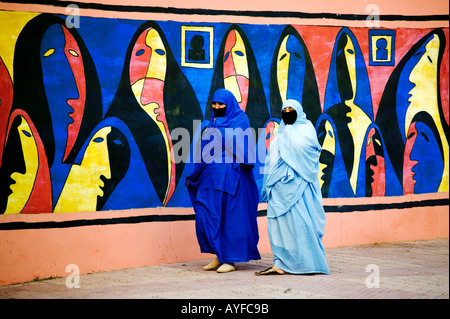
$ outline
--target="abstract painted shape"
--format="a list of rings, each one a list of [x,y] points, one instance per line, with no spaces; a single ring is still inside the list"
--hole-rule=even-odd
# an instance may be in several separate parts
[[[240,107],[244,110],[249,119],[250,125],[257,133],[259,128],[263,128],[265,123],[269,120],[269,113],[260,74],[252,48],[243,30],[238,25],[232,25],[225,34],[218,53],[205,112],[205,119],[210,120],[212,111],[212,96],[217,89],[225,88],[233,92],[239,103]]]
[[[440,69],[446,41],[442,29],[435,29],[420,39],[405,55],[394,70],[387,83],[379,106],[376,122],[385,138],[388,152],[393,164],[397,178],[401,181],[404,193],[429,192],[443,192],[448,191],[449,171],[449,144],[448,139],[449,129],[442,107],[440,93]],[[427,172],[419,162],[428,162],[431,157],[442,162],[442,165],[434,164],[441,175],[439,179],[439,184],[436,188],[436,179],[435,172]],[[424,153],[413,152],[413,148],[419,149],[423,146],[415,146],[416,141],[422,145],[427,145],[431,149]],[[432,124],[422,114],[417,121],[416,116],[422,112],[427,113],[432,120]],[[431,178],[430,183],[427,182],[427,177]],[[420,180],[423,185],[417,185]],[[443,165],[443,170],[438,169]]]
[[[1,190],[0,201],[0,211],[5,214],[32,213],[52,213],[52,204],[50,175],[45,150],[36,128],[27,114],[21,110],[17,110],[12,112],[5,144],[4,153],[0,170],[0,186]]]
[[[321,113],[321,109],[318,88],[313,66],[307,47],[297,30],[291,26],[286,26],[281,35],[274,53],[271,66],[270,99],[271,117],[281,118],[281,104],[288,99],[294,99],[300,102],[308,119],[315,125],[317,120]]]
[[[373,115],[372,104],[370,96],[370,87],[364,59],[356,39],[349,29],[343,28],[338,34],[333,52],[325,95],[325,101],[324,112],[330,115],[336,125],[337,132],[341,144],[340,146],[349,180],[354,194],[356,197],[361,153],[364,143],[364,138],[368,128],[372,121]]]
[[[182,72],[173,55],[163,32],[156,22],[148,21],[139,27],[129,45],[126,56],[119,86],[114,99],[105,116],[118,118],[128,126],[133,135],[147,169],[147,173],[151,180],[157,193],[161,204],[165,206],[170,200],[181,176],[188,154],[182,154],[183,158],[173,152],[173,142],[169,132],[175,128],[185,128],[190,134],[190,142],[192,142],[192,133],[193,120],[202,120],[203,118],[200,107],[194,92],[186,77]]]

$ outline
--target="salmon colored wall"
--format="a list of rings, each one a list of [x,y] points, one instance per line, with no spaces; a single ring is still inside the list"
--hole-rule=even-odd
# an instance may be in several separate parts
[[[193,220],[167,222],[148,222],[125,224],[97,225],[47,229],[0,230],[0,285],[4,285],[57,276],[67,276],[71,273],[66,271],[67,265],[76,264],[79,268],[80,274],[186,261],[211,257],[200,253],[195,234],[195,224]],[[325,248],[344,246],[440,238],[449,238],[449,204],[442,206],[348,212],[344,213],[326,213],[327,218],[323,243]],[[183,216],[195,214],[191,208],[154,208],[134,210],[103,212],[100,216],[96,213],[39,214],[6,216],[0,215],[0,223],[25,222],[31,229],[33,224],[46,222],[89,221],[158,215],[178,215]],[[448,199],[449,193],[426,194],[389,198],[324,199],[324,206],[387,204],[433,200]],[[258,217],[260,237],[259,248],[261,253],[270,253],[266,222],[266,216]],[[259,209],[264,211],[265,205],[261,204]]]
[[[0,215],[0,226],[12,223],[25,223],[23,229],[11,230],[0,229],[0,286],[54,276],[67,276],[66,265],[77,264],[81,274],[86,273],[193,260],[209,256],[200,254],[195,234],[195,224],[193,220],[165,222],[120,223],[101,225],[31,229],[34,225],[45,222],[56,223],[78,221],[115,220],[119,218],[142,217],[156,215],[194,215],[192,208],[154,208],[146,209],[95,213],[89,212],[60,214]],[[449,238],[449,208],[447,200],[447,205],[397,209],[389,209],[326,214],[327,219],[323,243],[326,248],[340,246],[438,238]],[[164,7],[221,9],[225,10],[294,11],[315,13],[368,14],[366,6],[375,2],[354,0],[344,2],[332,1],[262,0],[257,2],[237,0],[220,1],[202,0],[153,0],[151,5]],[[100,17],[186,21],[247,23],[264,24],[332,25],[354,27],[365,27],[365,22],[333,19],[253,18],[242,16],[191,16],[171,14],[134,13],[92,10],[80,10],[81,15]],[[448,1],[416,1],[402,0],[396,1],[378,0],[380,14],[411,15],[449,15]],[[324,205],[339,207],[343,205],[369,205],[399,203],[441,199],[448,200],[449,193],[376,198],[324,199]],[[423,28],[448,27],[448,21],[380,21],[380,26],[390,28]],[[66,13],[64,7],[0,3],[0,10],[11,10],[35,12]],[[262,254],[270,252],[266,226],[266,217],[258,217],[260,240],[259,247]],[[122,5],[120,0],[102,0],[104,4]],[[148,0],[135,0],[132,4],[148,6]]]

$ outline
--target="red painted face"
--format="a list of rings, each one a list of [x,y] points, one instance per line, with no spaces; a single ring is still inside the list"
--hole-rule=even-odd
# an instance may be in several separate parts
[[[412,122],[409,128],[408,137],[406,140],[404,152],[403,176],[403,194],[413,194],[416,181],[414,178],[415,172],[413,171],[413,167],[418,164],[418,160],[411,160],[411,153],[418,135],[417,130],[415,126],[416,122]]]
[[[373,128],[371,128],[368,135],[366,150],[366,162],[370,157],[377,159],[375,164],[370,163],[370,168],[373,173],[371,186],[372,192],[372,196],[384,196],[386,188],[385,167],[385,161],[384,157],[380,155],[380,152],[377,152],[377,149],[381,148],[381,140],[376,135],[376,130]]]
[[[73,119],[73,123],[68,124],[68,135],[64,158],[65,161],[77,138],[81,125],[84,113],[86,98],[86,81],[83,61],[80,49],[75,39],[65,27],[62,27],[64,33],[65,41],[64,53],[72,70],[79,95],[77,99],[68,99],[67,104],[73,108],[74,112],[68,115]]]
[[[270,146],[270,144],[274,138],[275,135],[279,125],[278,123],[274,121],[271,121],[267,123],[265,130],[265,139],[266,151],[268,151]]]
[[[238,101],[240,108],[245,111],[248,99],[249,85],[249,72],[248,67],[247,54],[243,40],[237,31],[233,30],[228,34],[225,44],[224,53],[224,60],[223,73],[225,88],[231,91],[235,96]]]
[[[163,92],[166,69],[166,52],[162,41],[157,31],[152,28],[148,28],[139,36],[134,46],[131,54],[129,70],[130,78],[130,85],[133,86],[138,83],[139,89],[133,91],[140,104],[145,106],[151,103],[156,103],[161,107],[163,102]],[[144,81],[139,86],[139,81]],[[157,119],[161,121],[163,119]]]

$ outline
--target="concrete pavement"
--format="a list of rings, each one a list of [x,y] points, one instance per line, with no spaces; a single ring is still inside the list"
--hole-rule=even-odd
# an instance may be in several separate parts
[[[255,276],[254,272],[265,269],[272,264],[272,254],[264,254],[261,260],[236,265],[237,271],[224,274],[220,274],[214,271],[203,271],[202,267],[210,260],[200,260],[82,275],[78,278],[56,278],[0,287],[0,299],[156,299],[312,299],[449,299],[449,239],[441,239],[334,248],[325,249],[330,270],[330,275],[305,275]],[[77,284],[80,288],[68,288]]]

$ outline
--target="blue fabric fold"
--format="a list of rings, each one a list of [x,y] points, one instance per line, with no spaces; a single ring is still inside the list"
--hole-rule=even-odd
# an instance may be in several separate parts
[[[304,113],[300,103],[294,100],[287,100],[281,108],[291,107],[296,110],[298,116],[296,122],[290,126],[282,122],[276,136],[270,145],[265,164],[265,174],[261,194],[262,200],[267,202],[267,221],[269,238],[274,258],[274,265],[289,273],[297,274],[318,273],[328,274],[329,270],[326,260],[322,240],[325,224],[325,214],[322,204],[322,195],[318,178],[320,146],[313,126]]]
[[[216,117],[214,113],[210,122],[202,137],[200,161],[196,164],[193,172],[186,179],[191,200],[196,216],[196,233],[201,252],[215,254],[221,263],[231,263],[246,262],[253,259],[261,259],[257,246],[259,238],[257,223],[257,210],[259,199],[258,189],[254,177],[252,169],[255,162],[255,146],[247,116],[240,108],[234,95],[228,90],[220,89],[213,95],[213,102],[219,102],[225,104],[227,108],[224,117]]]

